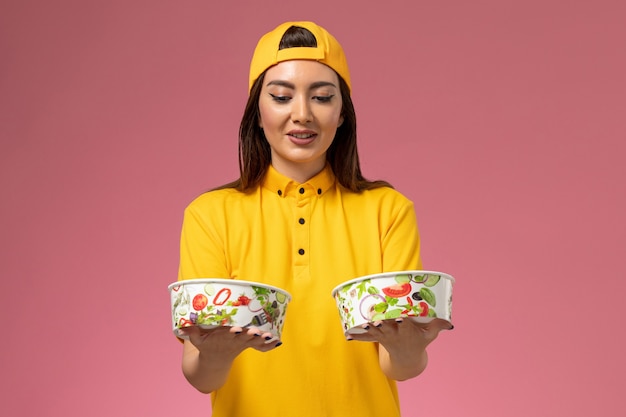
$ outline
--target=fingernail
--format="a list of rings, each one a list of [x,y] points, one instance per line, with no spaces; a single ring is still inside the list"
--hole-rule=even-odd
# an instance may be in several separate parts
[[[243,332],[241,331],[236,331],[233,333],[237,334],[241,334]]]
[[[355,340],[353,338],[349,337],[348,338],[347,336],[346,341],[350,341]]]
[[[276,347],[278,347],[282,345],[283,343],[282,342],[278,342],[275,346]]]
[[[363,329],[367,330],[371,327],[369,325],[365,325],[364,327],[363,325]]]
[[[376,328],[377,326],[377,328],[382,326],[383,323],[381,322],[375,325]]]
[[[403,321],[403,319],[402,318],[398,318],[394,320],[397,322],[395,323],[402,323]]]
[[[254,336],[257,337],[261,336],[261,334],[259,333],[254,333]]]
[[[263,339],[267,340],[271,340],[273,338],[271,336],[267,336]]]

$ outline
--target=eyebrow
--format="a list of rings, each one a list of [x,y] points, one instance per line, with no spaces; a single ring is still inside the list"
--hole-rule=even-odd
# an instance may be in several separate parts
[[[292,83],[287,81],[281,80],[273,80],[269,82],[268,81],[267,86],[275,85],[280,86],[281,86],[292,89],[295,89],[295,85]],[[310,90],[322,87],[330,86],[336,88],[338,87],[334,84],[334,83],[326,81],[319,81],[312,83],[309,87]]]

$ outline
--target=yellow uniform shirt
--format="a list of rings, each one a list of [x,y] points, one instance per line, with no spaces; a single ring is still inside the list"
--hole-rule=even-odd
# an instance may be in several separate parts
[[[225,386],[212,393],[213,417],[338,416],[399,416],[399,407],[396,384],[382,373],[378,361],[377,343],[346,341],[335,302],[331,295],[333,288],[346,280],[374,273],[420,268],[419,241],[413,203],[396,191],[386,187],[355,193],[347,190],[336,181],[329,166],[305,184],[299,184],[280,174],[271,167],[261,186],[249,193],[228,189],[207,192],[195,200],[186,208],[182,233],[179,279],[206,278],[231,278],[260,282],[286,289],[293,297],[288,307],[282,337],[283,345],[269,352],[262,353],[249,348],[236,358]]]

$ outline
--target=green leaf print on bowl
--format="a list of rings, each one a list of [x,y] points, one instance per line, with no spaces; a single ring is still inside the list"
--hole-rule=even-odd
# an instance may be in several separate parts
[[[361,327],[367,323],[380,320],[389,320],[407,317],[412,318],[419,322],[425,323],[435,319],[441,319],[450,321],[453,277],[442,272],[416,270],[418,271],[403,271],[375,274],[353,279],[337,286],[332,292],[336,302],[344,332],[349,333],[362,333],[367,331]]]

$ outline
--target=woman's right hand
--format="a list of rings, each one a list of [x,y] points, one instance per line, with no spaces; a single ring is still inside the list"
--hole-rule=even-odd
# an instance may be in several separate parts
[[[182,333],[188,337],[190,343],[200,352],[207,355],[216,356],[226,355],[225,360],[231,360],[244,350],[248,348],[252,348],[263,352],[268,351],[280,346],[281,342],[270,332],[263,333],[257,327],[248,327],[244,328],[235,326],[222,326],[211,329],[206,329],[196,326],[192,326],[181,329]]]
[[[184,328],[183,333],[189,339],[184,341],[182,368],[184,374],[187,379],[195,388],[204,393],[209,393],[221,387],[227,379],[232,363],[239,354],[247,348],[251,348],[264,352],[268,351],[280,346],[281,342],[268,332],[263,333],[256,327],[245,328],[237,327],[219,327],[212,329],[203,329],[196,326]]]

